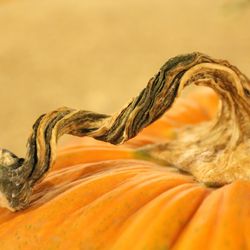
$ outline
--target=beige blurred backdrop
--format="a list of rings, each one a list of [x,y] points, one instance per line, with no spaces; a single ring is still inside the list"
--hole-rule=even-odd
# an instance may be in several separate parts
[[[211,0],[207,1],[161,0],[50,0],[0,0],[0,146],[11,150],[18,154],[24,154],[26,141],[33,123],[40,114],[54,109],[61,106],[67,106],[102,112],[113,112],[117,110],[140,91],[146,84],[149,78],[154,75],[167,58],[180,54],[195,51],[201,51],[214,57],[228,59],[245,73],[250,75],[250,5],[249,0]]]

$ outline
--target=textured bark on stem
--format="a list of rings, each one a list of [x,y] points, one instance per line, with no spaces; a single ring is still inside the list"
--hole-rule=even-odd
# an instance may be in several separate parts
[[[26,207],[29,203],[33,186],[43,178],[52,166],[56,156],[56,146],[58,138],[64,134],[70,134],[78,136],[88,136],[114,144],[120,144],[135,136],[144,128],[162,116],[166,110],[170,108],[175,99],[181,92],[183,88],[192,83],[211,87],[221,96],[222,104],[217,120],[212,123],[203,124],[196,127],[188,127],[180,131],[176,140],[164,144],[147,147],[138,151],[154,159],[159,160],[190,173],[199,181],[216,185],[228,183],[237,179],[250,179],[250,161],[247,154],[249,150],[250,117],[249,100],[250,87],[249,80],[237,68],[222,60],[216,60],[200,53],[193,53],[173,58],[166,62],[155,76],[151,78],[145,89],[125,107],[120,111],[111,116],[87,111],[77,110],[69,108],[61,108],[52,112],[42,115],[35,123],[27,145],[27,154],[25,158],[19,158],[7,150],[0,150],[0,205],[15,211]]]

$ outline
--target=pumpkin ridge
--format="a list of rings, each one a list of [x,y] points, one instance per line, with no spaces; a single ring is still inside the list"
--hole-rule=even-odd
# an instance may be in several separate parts
[[[149,202],[144,205],[144,206],[140,207],[138,211],[136,211],[133,215],[132,213],[131,218],[132,216],[136,216],[137,213],[140,213],[140,210],[143,210],[145,206],[150,205],[151,202],[154,202],[155,199],[159,198],[159,196],[163,195],[168,192],[174,192],[172,191],[178,188],[180,188],[183,192],[182,188],[186,188],[185,191],[187,190],[194,189],[200,187],[202,186],[200,186],[195,183],[188,183],[190,182],[186,183],[185,182],[183,183],[178,183],[177,185],[165,190],[164,191],[160,193],[155,197],[151,200],[147,201]],[[167,205],[173,198],[174,200],[173,196],[171,200],[168,200]]]
[[[191,185],[190,183],[182,184],[174,187],[160,194],[152,200],[147,203],[142,207],[135,213],[131,215],[122,227],[122,235],[119,236],[119,239],[115,240],[111,248],[113,250],[118,250],[127,249],[131,248],[131,241],[125,239],[128,237],[136,238],[136,243],[135,241],[133,245],[133,249],[141,249],[143,246],[138,247],[138,243],[139,244],[143,243],[141,239],[145,236],[145,240],[148,239],[145,235],[147,229],[146,225],[142,224],[142,222],[144,219],[150,222],[151,227],[158,215],[164,214],[159,211],[154,215],[152,214],[151,210],[157,206],[155,205],[159,206],[159,209],[164,210],[164,205],[167,209],[170,204],[170,207],[172,203],[176,198],[177,196],[190,191],[199,189],[204,191],[201,192],[207,192],[200,187]],[[169,196],[169,199],[164,198]],[[141,232],[139,235],[138,236],[138,232]],[[138,227],[140,226],[144,229]],[[143,229],[143,234],[141,231]],[[150,216],[152,217],[145,217]],[[158,205],[161,204],[163,205]],[[147,240],[145,243],[146,244]]]
[[[159,173],[155,173],[154,175],[145,173],[140,173],[140,175],[132,176],[125,180],[124,180],[111,190],[98,197],[90,203],[87,205],[91,207],[93,202],[94,203],[97,202],[97,203],[102,202],[99,200],[106,199],[106,196],[110,196],[110,193],[112,196],[113,192],[115,194],[122,191],[119,189],[122,189],[127,188],[125,193],[128,192],[129,192],[135,188],[140,186],[140,184],[144,186],[148,184],[146,183],[159,182],[159,180],[169,181],[169,177],[165,178],[158,174],[161,174]],[[134,180],[139,181],[136,183],[134,183]],[[77,211],[77,213],[81,213],[81,211]],[[172,179],[174,180],[178,180],[177,177],[176,179]],[[85,207],[82,207],[82,209],[85,209]],[[144,178],[149,178],[148,180]],[[126,187],[128,186],[126,185],[132,185],[130,186]],[[183,180],[181,181],[185,181],[187,180]],[[181,184],[177,184],[175,185],[179,185]]]
[[[175,249],[175,245],[177,241],[180,237],[182,234],[186,229],[191,222],[193,218],[202,204],[203,204],[204,200],[211,194],[212,190],[208,190],[207,188],[207,193],[204,193],[204,197],[202,197],[201,201],[200,199],[200,203],[199,203],[191,214],[187,221],[186,222],[180,230],[176,236],[171,243],[169,248],[171,249]],[[203,250],[205,250],[204,248]]]
[[[178,185],[178,183],[176,183],[177,179],[175,180],[176,179],[171,180],[168,176],[169,179],[168,182],[171,181],[171,187],[169,183],[167,186],[167,183],[162,176],[154,176],[152,180],[152,176],[148,176],[149,180],[147,181],[145,180],[145,174],[143,174],[144,176],[142,176],[141,181],[133,184],[125,193],[120,190],[116,190],[117,188],[117,187],[111,191],[106,194],[108,197],[110,194],[110,192],[117,192],[117,195],[120,196],[120,192],[123,196],[129,194],[127,193],[135,192],[134,188],[141,190],[143,190],[145,186],[152,186],[154,182],[155,183],[158,184],[158,183],[161,178],[163,183],[166,183],[167,187],[166,187],[162,190],[160,192],[161,193],[166,191],[166,189],[171,189],[173,185]],[[82,212],[83,211],[78,210],[73,213],[70,216],[74,217],[81,218],[81,216]],[[102,201],[103,199],[106,200],[106,197],[98,197],[102,200],[94,200],[93,202],[101,203],[102,208],[102,210],[104,205],[103,205]],[[98,206],[98,204],[94,204],[91,202],[92,203],[88,204],[89,207],[87,208],[90,214],[92,210],[91,206]],[[94,225],[98,224],[99,225],[100,225],[100,221],[96,218]],[[67,226],[67,221],[72,221],[71,217],[70,217],[66,219],[66,224]],[[146,203],[152,199],[150,198],[145,201],[145,203]],[[83,209],[80,210],[86,210],[86,206],[81,208]],[[101,218],[105,217],[105,214],[102,213],[102,217]],[[120,202],[115,201],[116,204],[120,204]],[[155,197],[155,193],[152,197],[153,200]],[[110,202],[106,203],[109,207]],[[82,216],[86,217],[87,215],[86,214],[82,215]],[[129,180],[130,182],[135,181],[133,180]],[[136,208],[133,213],[137,210]],[[120,199],[124,200],[122,197]],[[123,187],[118,187],[118,188],[122,188]],[[110,211],[104,210],[108,212]],[[87,229],[90,230],[90,228]],[[124,183],[127,184],[129,183]],[[142,185],[141,187],[139,186]]]
[[[213,191],[203,199],[203,201],[192,218],[192,219],[179,236],[174,245],[173,246],[173,250],[178,250],[187,249],[198,250],[202,249],[207,250],[217,250],[215,249],[210,249],[209,244],[207,239],[211,239],[210,237],[212,233],[214,225],[213,223],[215,218],[217,217],[217,209],[220,205],[219,203],[222,193],[223,193],[221,189]],[[204,241],[206,238],[206,243],[204,246]]]
[[[211,243],[215,237],[216,233],[216,229],[220,221],[220,214],[222,213],[223,209],[224,202],[225,196],[225,192],[224,190],[226,186],[225,186],[221,188],[222,192],[220,197],[220,201],[218,205],[217,211],[214,222],[213,229],[210,234],[210,241],[209,239],[210,245],[209,243],[210,247],[211,248],[212,248]]]
[[[70,192],[72,188],[77,188],[77,185],[81,185],[82,182],[86,183],[85,184],[89,182],[95,181],[109,175],[110,170],[108,169],[105,169],[101,170],[97,170],[97,172],[92,172],[80,177],[81,176],[76,176],[73,181],[72,180],[69,184],[69,186],[63,187],[64,192]],[[112,170],[112,176],[117,175],[129,174],[126,180],[127,181],[133,178],[134,178],[133,173],[133,171],[137,172],[138,170],[149,171],[146,169],[143,170],[141,167],[130,169],[132,168],[126,167],[122,167],[122,169],[118,168]],[[107,161],[108,165],[109,165],[114,162],[110,161]],[[73,171],[77,171],[78,170],[77,168],[73,170]],[[53,199],[57,197],[57,194],[56,196],[51,199]],[[105,161],[103,162],[101,162],[101,164],[105,163]],[[58,195],[62,194],[61,191]],[[44,193],[44,188],[42,188],[43,190]],[[96,165],[98,164],[94,164],[92,165]],[[70,170],[72,171],[72,169],[68,169]],[[49,180],[50,179],[46,180],[49,181]],[[100,164],[99,162],[98,165]]]
[[[182,225],[182,228],[179,228],[175,235],[169,244],[168,246],[170,250],[174,244],[175,240],[178,238],[181,233],[182,229],[183,231],[184,229],[192,219],[197,210],[200,206],[207,195],[209,195],[209,191],[206,189],[202,188],[202,187],[197,185],[197,186],[192,187],[188,188],[190,189],[184,190],[180,193],[176,194],[176,196],[169,200],[169,205],[174,202],[176,202],[178,199],[178,203],[184,195],[187,195],[193,191],[195,191],[199,190],[203,192],[200,194],[200,198],[196,193],[196,198],[198,197],[198,199],[197,203],[190,213],[190,214],[187,219]],[[168,206],[168,204],[164,205],[167,206]]]
[[[222,249],[227,247],[229,249],[247,249],[250,242],[250,240],[248,236],[250,227],[249,224],[250,220],[249,216],[250,212],[249,200],[250,196],[250,186],[248,181],[237,181],[233,183],[222,188],[223,193],[223,197],[218,210],[218,214],[217,219],[214,230],[212,235],[211,248],[214,249]],[[231,234],[232,230],[237,230],[237,234]],[[234,220],[230,220],[234,214],[235,218]]]
[[[25,214],[21,214],[17,217],[12,218],[16,221],[6,221],[2,224],[0,224],[0,232],[3,231],[5,231],[5,235],[4,236],[1,232],[0,236],[0,239],[5,239],[6,241],[6,236],[9,235],[11,235],[11,233],[16,226],[16,224],[18,224],[22,222],[24,220],[26,220]],[[43,202],[41,206],[35,207],[34,206],[27,210],[32,210],[28,212],[31,216],[33,212],[34,213],[38,216],[39,216],[39,211],[43,211],[44,209],[44,207],[51,207],[51,203],[58,203],[58,199],[60,200],[64,200],[64,198],[63,196],[67,196],[67,193],[71,193],[72,191],[72,189],[71,189],[64,191],[63,195],[60,195],[60,197],[57,196],[48,202]],[[124,180],[123,178],[121,181],[121,182],[116,184],[116,186],[113,186],[111,190],[112,191],[118,186],[122,184]],[[94,199],[91,203],[98,199],[103,195],[107,195],[107,191],[102,194]],[[82,186],[77,186],[71,188],[78,189]],[[82,203],[80,208],[79,206],[79,209],[82,209],[86,206],[82,207],[83,205]],[[86,182],[82,184],[84,185],[88,185],[88,182]],[[98,178],[102,180],[103,180],[103,176],[102,176]],[[70,214],[73,215],[76,211],[72,213]],[[6,226],[8,226],[8,230],[7,231]],[[110,176],[107,177],[111,178]],[[89,204],[90,203],[86,204],[89,205]],[[73,208],[76,209],[76,207]],[[127,177],[130,178],[132,177]]]

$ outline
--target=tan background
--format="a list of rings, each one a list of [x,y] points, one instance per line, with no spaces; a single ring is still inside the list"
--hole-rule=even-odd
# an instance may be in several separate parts
[[[92,110],[100,112],[114,112],[144,87],[148,80],[168,58],[178,54],[196,51],[204,52],[217,58],[224,58],[229,60],[250,76],[250,6],[249,0],[211,0],[203,1],[195,0],[191,1],[177,0],[82,0],[0,0],[0,143],[1,147],[8,148],[19,154],[25,152],[25,145],[31,126],[38,115],[61,106],[67,106]]]

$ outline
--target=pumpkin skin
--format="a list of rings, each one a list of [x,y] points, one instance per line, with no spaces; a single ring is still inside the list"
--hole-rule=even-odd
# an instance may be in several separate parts
[[[214,116],[218,102],[214,93],[207,89],[190,94],[189,98],[178,101],[166,115],[146,129],[136,138],[121,146],[114,146],[87,138],[81,139],[76,138],[59,150],[57,160],[52,170],[44,181],[37,185],[34,192],[31,206],[26,210],[13,213],[4,208],[0,208],[0,235],[1,249],[93,249],[196,249],[250,249],[250,181],[237,181],[220,188],[209,188],[197,182],[190,176],[182,173],[175,169],[163,166],[144,160],[138,160],[135,149],[143,145],[169,140],[179,131],[174,129],[187,124],[193,124],[208,120]]]

